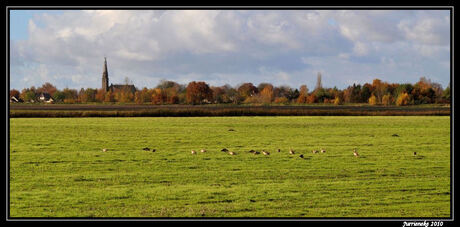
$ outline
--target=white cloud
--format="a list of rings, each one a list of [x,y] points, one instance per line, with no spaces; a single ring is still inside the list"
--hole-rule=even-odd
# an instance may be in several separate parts
[[[404,35],[407,40],[414,41],[419,44],[432,45],[449,45],[450,37],[449,35],[450,23],[445,17],[441,17],[437,15],[433,15],[422,12],[419,12],[416,17],[408,18],[401,20],[397,26],[402,31]]]
[[[364,81],[377,75],[384,80],[395,80],[417,71],[442,78],[444,85],[449,81],[448,67],[450,34],[449,11],[363,10],[237,10],[89,10],[75,11],[71,10],[58,14],[37,14],[28,23],[29,36],[27,40],[11,40],[11,86],[19,89],[32,85],[39,86],[48,80],[59,87],[99,87],[101,78],[103,57],[108,56],[110,81],[118,84],[126,76],[142,87],[146,84],[151,87],[161,78],[185,82],[192,80],[201,80],[218,85],[245,82],[283,84],[314,83],[318,71],[324,72],[324,86],[345,86],[348,81]]]

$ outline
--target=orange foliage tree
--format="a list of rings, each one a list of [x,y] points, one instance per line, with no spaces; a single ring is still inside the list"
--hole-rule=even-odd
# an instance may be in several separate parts
[[[193,81],[188,84],[188,85],[186,89],[186,97],[187,103],[194,104],[199,104],[209,102],[212,100],[213,96],[213,92],[208,85],[204,82],[197,82]]]

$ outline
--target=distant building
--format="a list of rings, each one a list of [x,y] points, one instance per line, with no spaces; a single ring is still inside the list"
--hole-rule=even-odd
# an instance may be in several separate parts
[[[23,100],[19,98],[14,97],[16,96],[11,96],[13,97],[10,97],[10,103],[16,103],[23,102]]]
[[[49,93],[41,93],[39,97],[39,99],[41,102],[50,103],[54,102],[54,100]]]
[[[104,62],[102,77],[102,89],[107,92],[109,91],[113,92],[122,91],[128,91],[132,93],[135,93],[136,89],[134,85],[122,84],[110,84],[110,86],[108,85],[109,83],[108,73],[107,66],[107,62],[105,57]]]

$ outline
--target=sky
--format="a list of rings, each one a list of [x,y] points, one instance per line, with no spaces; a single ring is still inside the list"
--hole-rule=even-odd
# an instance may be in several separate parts
[[[376,78],[392,83],[416,83],[422,76],[445,87],[450,83],[450,10],[403,10],[394,10],[10,10],[10,88],[19,90],[33,86],[39,87],[47,81],[59,88],[101,88],[104,57],[107,58],[109,82],[115,84],[124,83],[126,76],[138,88],[153,88],[163,79],[185,84],[194,81],[204,81],[213,86],[231,85],[236,86],[244,82],[259,83],[271,83],[276,86],[287,85],[297,89],[304,83],[311,89],[316,85],[317,74],[321,73],[323,87],[335,87],[343,89],[353,84],[371,83]]]

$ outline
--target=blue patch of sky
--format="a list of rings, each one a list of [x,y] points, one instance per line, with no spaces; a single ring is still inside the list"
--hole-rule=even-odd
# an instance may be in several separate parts
[[[32,10],[14,9],[9,10],[10,15],[9,19],[10,33],[10,40],[28,40],[28,28],[29,20],[34,18],[34,15],[47,13],[48,14],[61,14],[64,12],[61,10]],[[37,26],[45,26],[35,21]]]

